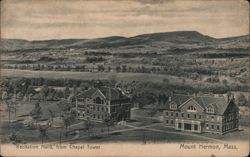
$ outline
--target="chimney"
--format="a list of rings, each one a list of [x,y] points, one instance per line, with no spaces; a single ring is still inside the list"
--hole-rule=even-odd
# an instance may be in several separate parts
[[[193,93],[193,97],[196,97],[197,95],[197,93]]]
[[[174,91],[172,91],[170,95],[172,98],[174,95]]]
[[[173,101],[172,100],[172,97],[170,95],[169,97],[169,102]]]

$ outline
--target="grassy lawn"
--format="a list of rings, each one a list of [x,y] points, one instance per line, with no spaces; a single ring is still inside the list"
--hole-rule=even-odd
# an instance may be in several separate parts
[[[30,113],[35,107],[36,100],[34,100],[29,102],[25,101],[20,101],[17,105],[16,116],[18,120],[22,120],[26,118],[25,116],[28,116]],[[40,105],[42,109],[42,118],[49,118],[49,114],[48,110],[51,110],[56,113],[56,116],[59,116],[60,112],[60,110],[56,104],[58,102],[54,101],[47,101],[45,102],[40,102]],[[5,110],[7,109],[6,105],[1,102],[3,109],[2,113],[1,111],[1,116],[2,120],[8,120],[8,112]],[[10,118],[11,116],[11,120],[13,120],[15,119],[14,114],[12,111]]]
[[[145,143],[146,140],[146,143],[157,143],[176,142],[190,142],[201,141],[202,143],[202,140],[197,137],[197,138],[192,137],[184,135],[176,135],[164,133],[160,133],[142,129],[130,131],[116,133],[109,135],[101,136],[90,138],[86,141],[89,143],[111,142],[128,142]],[[80,141],[76,140],[77,141],[73,141],[77,143],[83,142],[84,141]]]

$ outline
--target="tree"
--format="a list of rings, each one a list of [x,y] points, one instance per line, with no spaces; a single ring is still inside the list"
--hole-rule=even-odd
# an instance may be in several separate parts
[[[79,91],[83,91],[88,89],[88,87],[89,89],[91,85],[90,84],[86,82],[82,82],[79,87]]]
[[[238,98],[238,104],[239,106],[243,106],[247,105],[247,100],[245,96],[243,95],[245,94],[240,93],[239,97]]]
[[[68,129],[71,123],[71,118],[68,116],[63,116],[63,121],[65,128],[65,135],[67,138],[68,134]]]
[[[166,104],[166,103],[168,99],[165,93],[163,93],[162,96],[163,105]]]
[[[4,101],[7,107],[8,116],[9,122],[10,124],[11,114],[11,113],[15,112],[13,111],[13,107],[9,104],[7,100]]]
[[[89,116],[85,122],[85,127],[87,131],[88,135],[88,138],[90,136],[90,132],[93,127],[94,129],[94,124],[90,121]]]
[[[70,129],[70,125],[74,122],[77,116],[77,112],[74,110],[70,110],[70,112],[66,112],[62,115],[63,121],[65,128],[66,133],[65,131],[66,138],[67,137],[69,129]]]
[[[119,72],[121,71],[121,67],[119,66],[120,65],[116,66],[116,71]]]
[[[127,70],[127,66],[126,65],[122,65],[122,72],[126,72]]]
[[[107,116],[103,121],[103,123],[107,126],[108,132],[109,135],[109,131],[110,125],[111,127],[114,123],[113,124],[113,119],[109,116]]]
[[[70,94],[70,90],[68,86],[67,86],[64,91],[64,98],[67,99],[68,98]]]
[[[108,72],[112,71],[111,70],[111,67],[109,65],[108,67]]]
[[[104,71],[105,69],[104,65],[98,65],[98,69],[99,73],[100,71]]]
[[[55,116],[55,112],[51,109],[48,109],[49,117],[50,115],[51,122],[53,122]]]
[[[115,85],[117,81],[117,77],[115,75],[111,75],[108,80],[109,80],[109,85],[110,87],[115,86]]]
[[[39,136],[41,139],[43,144],[44,138],[46,138],[47,140],[48,136],[47,131],[49,128],[50,126],[51,128],[51,123],[49,120],[48,123],[45,125],[40,125],[40,123],[37,127],[37,128],[39,132]]]
[[[181,81],[181,82],[183,86],[186,82],[186,79],[182,78]]]
[[[69,104],[66,100],[62,100],[58,102],[57,105],[59,109],[63,112],[70,111],[71,106]]]
[[[64,95],[63,91],[59,90],[56,90],[55,94],[54,95],[55,98],[58,99],[65,97],[64,96]]]
[[[26,95],[28,95],[28,100],[30,101],[32,95],[35,94],[35,90],[33,86],[30,85],[27,89],[26,91]]]
[[[45,101],[46,96],[47,96],[49,90],[47,85],[45,83],[41,89],[40,94],[42,100]]]
[[[35,107],[30,113],[30,114],[32,117],[36,122],[40,119],[42,114],[42,110],[38,101],[35,105]]]
[[[152,109],[148,112],[148,114],[151,118],[152,121],[152,118],[155,114],[156,116],[157,111],[158,110],[154,108]]]
[[[169,83],[169,79],[165,78],[163,80],[164,83],[168,84]]]

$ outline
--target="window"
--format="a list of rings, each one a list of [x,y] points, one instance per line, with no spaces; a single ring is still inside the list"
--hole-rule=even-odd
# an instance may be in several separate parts
[[[176,113],[176,117],[178,117],[178,113]]]
[[[173,120],[171,120],[171,124],[173,124]]]
[[[181,123],[178,123],[178,128],[181,128]]]
[[[166,111],[166,116],[168,116],[168,111]]]
[[[171,112],[171,116],[173,116],[173,112]]]
[[[196,114],[194,114],[194,118],[196,119]]]
[[[167,119],[166,121],[167,125],[169,122]]]
[[[217,130],[220,130],[220,126],[218,124],[217,126]]]
[[[214,108],[210,106],[210,107],[207,108],[207,113],[214,113]]]
[[[214,121],[214,116],[211,116],[211,120]]]
[[[177,109],[177,105],[175,104],[170,104],[170,109]]]
[[[190,118],[190,114],[188,114],[188,118]]]
[[[206,129],[209,129],[209,125],[207,123],[206,125]]]
[[[199,115],[199,119],[203,118],[201,117],[203,116]]]
[[[211,129],[214,129],[214,125],[211,125]]]
[[[182,117],[184,117],[184,113],[182,113]]]
[[[188,107],[187,111],[192,112],[196,112],[196,108],[192,105]]]
[[[99,111],[99,106],[97,106],[97,111]]]
[[[198,130],[198,125],[196,124],[194,124],[194,130],[198,131],[196,130]]]
[[[97,104],[101,104],[102,101],[100,97],[97,97],[95,100],[96,105]]]

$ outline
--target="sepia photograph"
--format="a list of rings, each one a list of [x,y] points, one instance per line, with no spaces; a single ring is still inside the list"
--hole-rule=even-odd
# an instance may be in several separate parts
[[[250,100],[249,93],[250,89],[249,78],[249,2],[244,0],[87,0],[1,0],[0,82],[0,155],[5,156],[112,156],[160,156],[243,156],[247,156],[249,152],[249,118]]]

